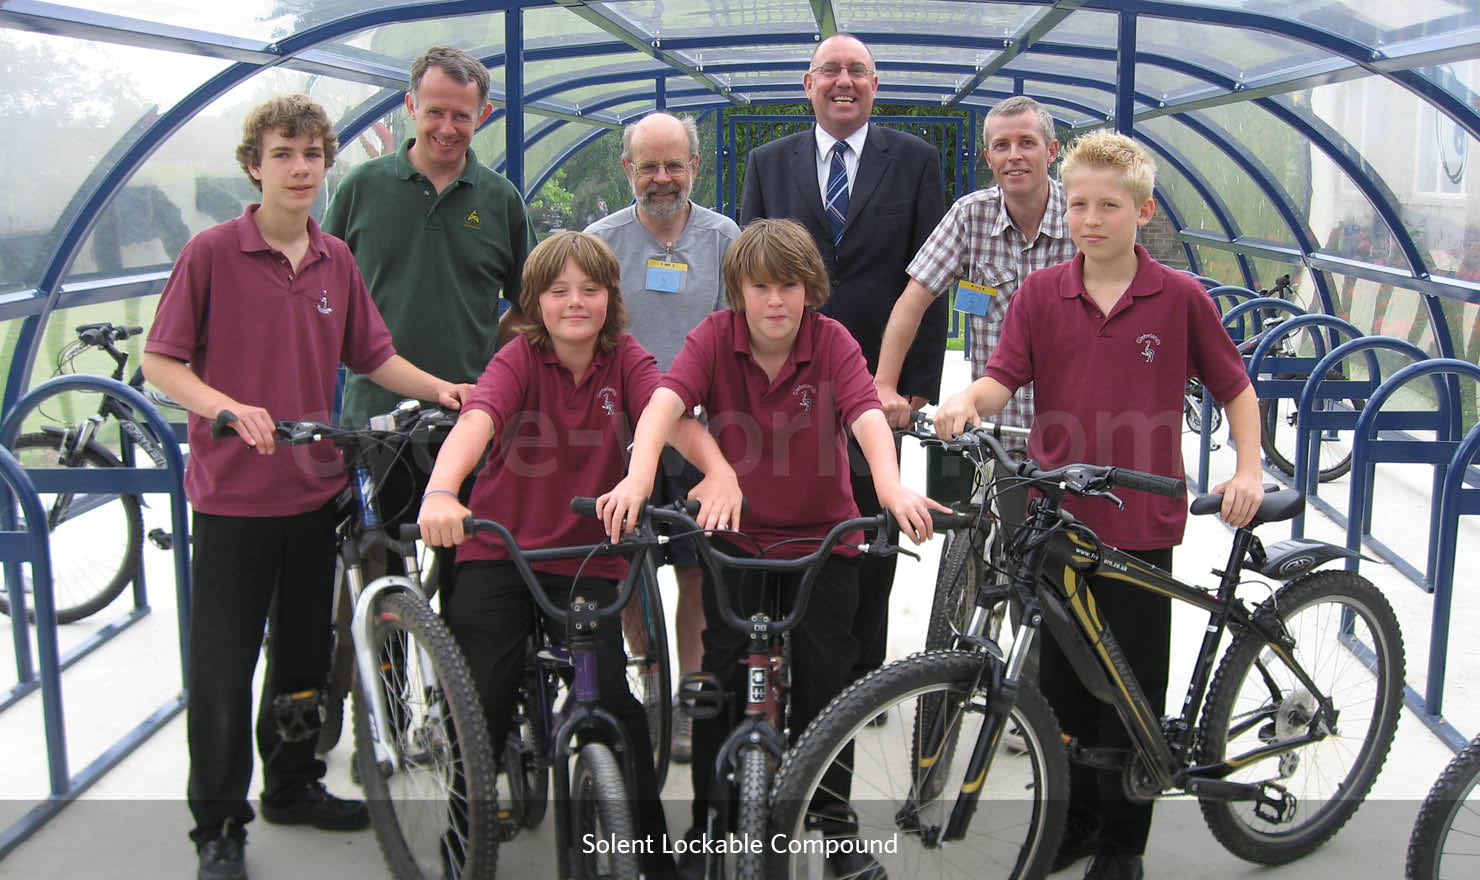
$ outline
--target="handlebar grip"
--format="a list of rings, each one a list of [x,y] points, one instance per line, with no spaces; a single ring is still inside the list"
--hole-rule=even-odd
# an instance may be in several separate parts
[[[115,339],[122,340],[144,333],[144,327],[135,325],[115,328]]]
[[[230,424],[235,422],[239,419],[232,411],[223,409],[219,412],[217,417],[212,422],[210,428],[210,433],[213,438],[222,438],[233,432],[229,427]]]
[[[960,529],[969,527],[972,522],[972,517],[969,513],[954,512],[947,514],[932,510],[930,513],[932,521],[932,527],[936,532]]]
[[[1181,499],[1186,497],[1186,483],[1181,479],[1127,469],[1117,468],[1113,477],[1114,485],[1161,495],[1171,498]]]
[[[576,516],[595,517],[596,513],[596,499],[593,497],[580,496],[572,498],[571,509]]]
[[[407,523],[399,526],[397,530],[397,535],[398,539],[404,542],[411,542],[419,539],[421,532],[418,523]]]

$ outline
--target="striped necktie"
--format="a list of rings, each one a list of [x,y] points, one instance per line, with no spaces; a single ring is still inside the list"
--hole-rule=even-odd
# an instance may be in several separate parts
[[[839,245],[843,236],[849,202],[849,189],[844,157],[849,145],[844,141],[837,141],[833,147],[825,200],[825,208],[835,247]]]

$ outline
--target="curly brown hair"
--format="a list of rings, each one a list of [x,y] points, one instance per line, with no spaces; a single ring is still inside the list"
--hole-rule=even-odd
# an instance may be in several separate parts
[[[322,139],[325,170],[333,166],[339,143],[332,124],[323,108],[304,94],[293,94],[269,99],[251,110],[243,122],[243,137],[235,152],[236,159],[255,187],[260,191],[262,185],[250,172],[250,167],[260,167],[262,161],[261,150],[264,136],[270,131],[277,130],[284,138],[293,138],[303,134]]]
[[[538,244],[526,258],[521,279],[521,291],[518,306],[528,322],[520,331],[536,349],[550,346],[550,336],[542,321],[539,300],[540,295],[550,288],[570,260],[593,281],[609,290],[606,319],[597,339],[598,349],[604,353],[614,350],[629,321],[620,289],[620,263],[610,247],[598,237],[578,231],[564,231],[556,233]]]

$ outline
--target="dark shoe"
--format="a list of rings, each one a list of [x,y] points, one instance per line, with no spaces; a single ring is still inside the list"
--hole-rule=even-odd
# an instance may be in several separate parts
[[[198,865],[197,880],[246,880],[246,873],[244,865],[244,840],[240,837],[228,835],[205,841],[198,849]]]
[[[364,801],[342,799],[329,794],[320,781],[305,786],[295,797],[263,800],[261,814],[268,823],[283,825],[309,825],[323,830],[356,831],[368,828],[371,820]]]
[[[827,860],[834,876],[840,880],[887,880],[887,873],[872,855],[864,852],[842,851],[831,854]]]
[[[1050,868],[1050,873],[1058,873],[1081,859],[1096,854],[1099,849],[1100,836],[1098,829],[1089,827],[1070,821],[1066,826],[1057,852]]]
[[[1142,880],[1144,874],[1142,860],[1142,856],[1128,853],[1102,853],[1095,855],[1084,875],[1085,880]]]
[[[677,858],[677,877],[681,880],[703,880],[705,874],[704,855],[691,852],[684,852]]]

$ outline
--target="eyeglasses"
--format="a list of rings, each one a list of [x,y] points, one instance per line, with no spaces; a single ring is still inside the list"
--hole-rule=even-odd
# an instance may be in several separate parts
[[[866,78],[873,75],[874,70],[862,63],[854,63],[845,67],[835,62],[829,62],[812,68],[811,72],[829,78],[837,78],[845,69],[852,78]]]
[[[687,173],[690,166],[686,163],[675,161],[665,163],[647,162],[641,163],[634,166],[639,177],[649,178],[655,176],[661,168],[670,177],[678,177]]]

